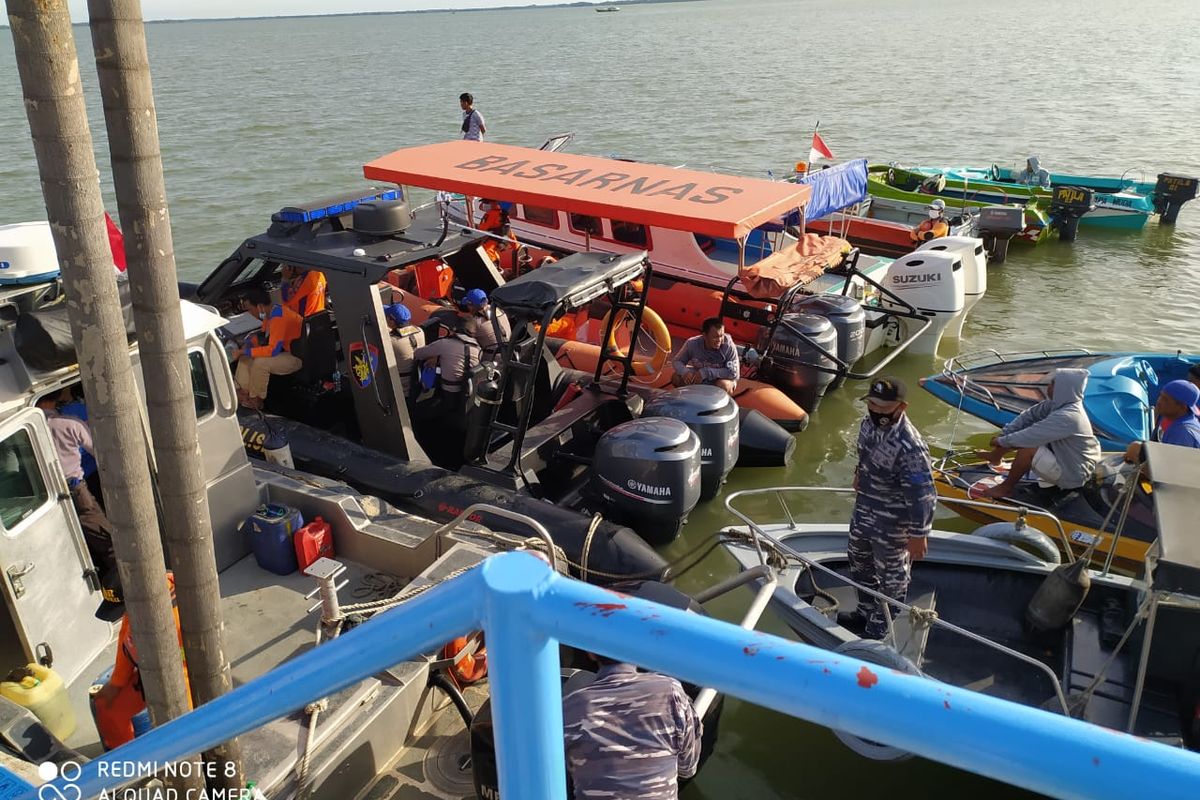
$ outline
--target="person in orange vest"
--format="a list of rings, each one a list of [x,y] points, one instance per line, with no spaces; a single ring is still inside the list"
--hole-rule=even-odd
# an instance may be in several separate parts
[[[132,637],[128,614],[123,617],[118,640],[118,648],[113,670],[109,679],[94,697],[96,725],[105,749],[111,750],[134,739],[133,718],[147,708],[138,665],[137,650]],[[172,603],[176,629],[180,644],[181,658],[183,654],[182,636],[178,610],[175,606],[175,579],[173,573],[168,570],[166,577]],[[190,688],[187,675],[186,657],[184,658],[183,669],[191,709]]]
[[[928,208],[929,219],[922,221],[919,226],[910,231],[910,236],[913,242],[919,243],[947,236],[949,232],[949,223],[945,216],[945,202],[940,199],[935,199],[930,204]]]
[[[306,270],[290,265],[283,265],[281,270],[283,281],[281,288],[282,305],[294,311],[302,317],[309,317],[326,309],[326,278],[320,270]]]
[[[483,248],[488,256],[496,266],[500,266],[501,254],[506,251],[517,243],[515,236],[510,232],[508,215],[499,201],[483,200],[480,205],[484,215],[479,225],[479,230],[492,234],[483,242]],[[493,237],[505,237],[507,241],[500,239]]]
[[[301,360],[290,352],[291,345],[302,333],[303,319],[298,313],[280,304],[272,304],[268,293],[260,287],[251,287],[245,291],[244,309],[262,321],[261,330],[248,336],[241,351],[235,351],[234,356],[238,362],[236,373],[239,402],[249,409],[261,409],[265,400],[271,375],[287,375],[295,372],[303,366]]]

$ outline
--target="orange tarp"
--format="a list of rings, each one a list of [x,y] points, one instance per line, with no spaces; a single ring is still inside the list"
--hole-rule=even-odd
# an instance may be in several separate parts
[[[756,227],[804,205],[812,190],[805,185],[746,178],[684,169],[481,142],[461,140],[398,150],[364,165],[366,179],[466,194],[473,197],[500,200],[725,238],[743,237]]]

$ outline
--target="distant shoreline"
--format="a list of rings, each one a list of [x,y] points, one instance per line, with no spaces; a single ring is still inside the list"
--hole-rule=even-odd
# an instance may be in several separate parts
[[[457,13],[574,8],[582,9],[611,6],[621,7],[671,3],[697,2],[701,0],[626,0],[622,2],[565,2],[545,4],[510,5],[495,7],[437,8],[383,11],[343,12],[312,14],[292,14],[268,16],[165,18],[145,20],[145,24],[157,24],[210,22],[312,19],[366,16],[390,16],[414,14]],[[74,22],[78,26],[87,26],[88,22]],[[1,27],[9,27],[6,22]]]

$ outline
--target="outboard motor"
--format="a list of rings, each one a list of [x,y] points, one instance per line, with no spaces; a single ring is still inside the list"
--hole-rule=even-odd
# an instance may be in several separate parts
[[[1171,173],[1162,173],[1158,175],[1153,195],[1155,210],[1160,216],[1160,224],[1175,224],[1178,214],[1183,204],[1195,198],[1200,187],[1200,179]]]
[[[960,339],[964,322],[974,305],[978,303],[986,292],[987,282],[987,257],[983,241],[979,238],[963,236],[949,236],[923,243],[916,249],[920,251],[949,252],[961,258],[963,266],[964,304],[963,312],[955,318],[947,328],[944,335],[951,339]]]
[[[694,385],[677,388],[659,395],[646,404],[641,418],[664,417],[676,419],[687,425],[699,438],[701,450],[700,483],[700,500],[705,501],[714,498],[737,461],[739,450],[739,406],[724,390],[715,386]]]
[[[759,378],[778,388],[810,414],[814,411],[828,388],[837,376],[838,365],[826,354],[837,354],[838,334],[831,321],[826,317],[811,313],[790,312],[783,315],[768,342],[768,328],[761,329],[760,348],[765,354],[759,369]]]
[[[1004,263],[1011,238],[1023,232],[1026,226],[1024,208],[1017,206],[984,206],[979,213],[978,230],[991,257],[991,261],[997,264]]]
[[[1076,240],[1078,227],[1083,216],[1095,209],[1092,190],[1068,186],[1057,186],[1054,190],[1049,212],[1051,226],[1057,229],[1061,241],[1070,242]]]
[[[883,285],[898,298],[906,302],[923,315],[932,319],[930,327],[909,346],[909,352],[935,355],[945,329],[955,317],[962,314],[965,304],[963,262],[956,254],[932,251],[917,251],[894,261],[888,268]],[[886,295],[881,295],[881,308],[904,308]],[[904,319],[904,327],[917,322]]]
[[[476,796],[480,800],[499,800],[498,773],[495,745],[495,734],[489,699],[485,701],[474,716],[470,726],[471,767]],[[703,606],[696,600],[671,586],[653,580],[614,584],[613,589],[620,593],[709,617]],[[577,649],[563,646],[560,652],[560,660],[564,668],[562,689],[564,696],[590,683],[594,678],[595,662]],[[723,707],[723,695],[717,694],[702,720],[703,725],[698,770],[702,769],[715,748]],[[691,684],[682,683],[685,692],[694,701],[702,688]],[[567,775],[568,797],[573,796],[573,789]],[[682,779],[679,786],[684,786],[689,779]],[[568,666],[581,670],[572,672]]]
[[[699,501],[701,462],[699,438],[687,425],[676,419],[657,417],[634,420],[617,425],[602,435],[595,450],[589,493],[600,505],[599,509],[610,521],[630,527],[651,545],[667,544],[676,538],[687,516]]]
[[[846,295],[822,294],[798,298],[791,306],[790,312],[813,314],[827,318],[832,324],[837,335],[837,358],[851,368],[863,356],[866,344],[866,315],[859,301]],[[827,386],[826,391],[837,389],[845,380],[845,374],[839,372]]]

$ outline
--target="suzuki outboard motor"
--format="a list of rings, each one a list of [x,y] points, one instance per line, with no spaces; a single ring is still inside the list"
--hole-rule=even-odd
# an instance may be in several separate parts
[[[825,317],[832,323],[837,334],[837,357],[851,368],[863,356],[866,343],[866,315],[860,303],[852,297],[832,294],[822,294],[798,298],[789,311],[813,314]],[[839,373],[827,387],[826,391],[838,388],[845,380],[845,374]]]
[[[739,450],[739,406],[722,388],[705,385],[693,385],[677,388],[659,395],[646,404],[641,418],[664,417],[676,419],[687,425],[699,438],[701,450],[700,480],[701,484],[700,501],[714,498],[737,461]]]
[[[955,318],[947,328],[944,334],[946,338],[959,339],[966,317],[986,292],[987,280],[987,257],[983,241],[979,238],[963,236],[949,236],[923,243],[917,249],[921,251],[948,252],[961,258],[963,266],[964,304],[963,312]]]
[[[1095,209],[1092,191],[1082,188],[1066,186],[1059,186],[1054,189],[1049,212],[1051,226],[1057,229],[1061,241],[1070,242],[1076,239],[1080,221],[1085,214]]]
[[[614,523],[627,525],[653,546],[667,544],[676,538],[687,516],[699,501],[701,462],[699,437],[685,424],[675,419],[656,417],[622,423],[608,430],[597,443],[588,493],[600,506],[597,510]]]
[[[933,251],[917,251],[894,261],[888,268],[883,285],[898,298],[904,301],[932,320],[932,324],[914,341],[908,346],[908,352],[930,354],[935,354],[944,332],[954,318],[963,313],[965,298],[962,259],[955,254]],[[904,308],[886,295],[881,295],[881,308]],[[915,320],[903,319],[903,328],[917,325]]]
[[[837,376],[837,364],[825,354],[838,354],[838,332],[828,318],[817,314],[792,312],[783,315],[769,342],[759,342],[764,355],[759,371],[759,377],[781,390],[807,412],[812,413],[827,390]],[[769,329],[763,328],[764,336]]]
[[[1174,224],[1182,205],[1196,197],[1200,186],[1200,179],[1192,177],[1168,173],[1162,173],[1158,175],[1153,195],[1155,210],[1160,216],[1160,224]]]
[[[470,726],[471,767],[476,796],[479,800],[496,800],[500,799],[494,728],[489,700],[485,701],[474,716]],[[611,587],[620,593],[709,617],[703,606],[693,598],[668,585],[654,581],[616,583]],[[563,645],[560,651],[560,659],[563,666],[563,696],[592,682],[597,664],[579,650]],[[702,720],[703,725],[698,770],[702,768],[715,749],[723,707],[723,695],[717,694]],[[683,682],[685,693],[694,701],[702,687]],[[567,775],[567,797],[573,797],[573,788]],[[683,779],[678,782],[684,787],[689,779]]]
[[[1024,207],[1016,206],[988,206],[980,209],[979,215],[978,230],[993,263],[999,264],[1005,261],[1009,244],[1012,238],[1022,233],[1026,227]]]

